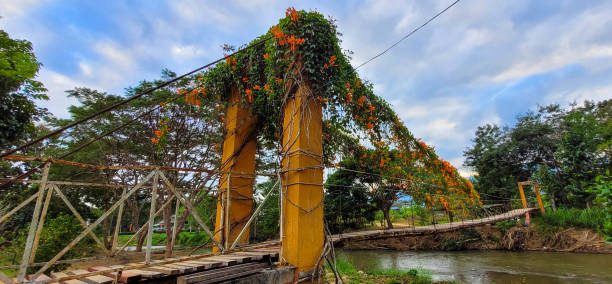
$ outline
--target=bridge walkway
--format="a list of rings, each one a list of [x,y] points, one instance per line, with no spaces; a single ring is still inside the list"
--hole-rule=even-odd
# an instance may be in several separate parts
[[[43,274],[33,282],[46,283],[56,282],[72,284],[110,284],[116,281],[122,283],[153,282],[161,283],[167,280],[176,278],[182,283],[213,283],[219,281],[232,279],[244,275],[253,274],[268,268],[274,267],[273,263],[279,260],[279,241],[270,241],[245,247],[227,254],[219,255],[199,255],[164,259],[153,261],[149,264],[143,262],[118,265],[90,267],[86,270],[69,270],[64,272],[52,273],[48,276]],[[345,242],[389,238],[404,236],[414,236],[439,233],[480,226],[518,217],[531,212],[538,211],[538,208],[523,208],[509,211],[505,213],[479,219],[461,221],[450,223],[383,230],[372,230],[332,235],[331,240],[336,245],[340,245]]]

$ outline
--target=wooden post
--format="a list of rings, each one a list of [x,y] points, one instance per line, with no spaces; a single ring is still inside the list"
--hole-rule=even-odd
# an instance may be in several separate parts
[[[540,208],[542,214],[545,214],[545,211],[542,199],[541,198],[539,187],[538,183],[534,182],[533,184],[536,195],[537,201],[538,201],[538,205]]]
[[[274,185],[273,185],[271,189],[264,197],[264,198],[258,206],[243,228],[238,235],[238,236],[231,245],[230,250],[234,249],[242,235],[246,232],[247,228],[249,228],[250,224],[254,221],[256,217],[271,194],[276,190],[275,188],[279,182],[279,180],[278,179]]]
[[[117,216],[116,221],[116,225],[114,230],[112,247],[111,247],[110,251],[111,253],[115,250],[117,246],[118,238],[119,233],[121,224],[122,216],[124,208],[124,202],[121,202],[121,203],[119,207]],[[126,192],[126,188],[124,188],[122,192],[122,197],[125,196]]]
[[[229,245],[229,241],[231,228],[230,218],[231,216],[230,212],[231,200],[231,172],[229,172],[227,178],[227,184],[226,193],[225,200],[226,198],[225,211],[225,216],[224,221],[225,219],[224,231],[225,235],[224,240],[224,245],[225,249],[227,249]]]
[[[72,241],[33,275],[33,278],[36,278],[42,274],[46,270],[51,266],[71,249],[81,240],[88,234],[113,212],[119,206],[119,202],[123,202],[130,196],[140,188],[151,178],[154,172],[152,172],[144,178],[141,182],[134,187],[123,197],[103,214]]]
[[[41,183],[39,189],[36,203],[32,217],[28,234],[19,270],[17,279],[17,283],[20,283],[24,281],[26,273],[30,259],[35,235],[38,225],[40,210],[41,212],[42,201],[46,187],[46,183],[48,178],[49,169],[51,164],[50,163],[46,163],[43,170],[43,175]]]
[[[211,239],[211,240],[219,249],[223,249],[222,244],[218,240],[214,238],[214,234],[210,230],[209,228],[197,213],[197,212],[189,200],[188,200],[180,193],[176,189],[165,176],[162,172],[158,172],[160,176],[164,182],[173,193],[176,197],[178,201],[179,201],[183,204],[190,214],[198,224]]]
[[[156,209],[157,191],[158,184],[159,180],[159,172],[156,168],[155,172],[152,191],[151,196],[151,201],[148,224],[147,243],[147,248],[145,254],[145,261],[148,265],[151,260],[151,255],[152,239],[155,216],[154,214]]]
[[[39,192],[36,192],[27,199],[11,210],[6,214],[0,218],[0,224],[3,222],[19,210],[28,204],[33,200],[39,196]]]
[[[176,242],[176,238],[177,238],[179,233],[177,232],[178,228],[178,224],[177,220],[180,208],[180,203],[178,200],[176,201],[174,219],[172,233],[173,234],[171,242],[171,249],[173,257],[174,255],[174,247]]]
[[[87,229],[87,223],[73,206],[63,193],[61,191],[57,185],[54,185],[54,190],[63,201],[80,223],[83,228]],[[93,232],[89,232],[88,235],[90,235],[101,249],[105,251],[107,254],[110,253],[99,239]]]
[[[33,263],[34,261],[38,246],[40,238],[43,228],[47,213],[53,192],[53,189],[49,186],[47,186],[47,193],[46,197],[40,217],[40,219],[38,223],[37,229],[34,241],[30,258],[30,263]]]
[[[322,131],[322,107],[314,99],[305,82],[294,93],[290,95],[284,109],[284,117],[282,135],[282,158],[281,165],[283,200],[283,209],[281,213],[283,217],[283,239],[281,240],[282,256],[286,262],[296,267],[298,273],[313,271],[319,257],[322,253],[324,248],[323,197]]]
[[[249,103],[242,100],[237,87],[232,85],[230,92],[230,97],[226,114],[225,125],[226,134],[224,138],[221,173],[215,223],[215,239],[224,244],[231,244],[243,228],[253,209],[253,188],[255,168],[256,138],[255,127],[258,119],[253,116]],[[249,228],[240,239],[238,245],[248,244],[249,238]],[[222,188],[228,188],[225,194],[220,193]],[[213,252],[217,252],[219,248],[213,248]]]
[[[113,253],[112,256],[115,256],[126,248],[141,232],[148,228],[148,223],[146,223],[136,231],[128,240],[124,245]],[[171,195],[165,203],[155,212],[154,216],[156,217],[174,200],[175,196]]]

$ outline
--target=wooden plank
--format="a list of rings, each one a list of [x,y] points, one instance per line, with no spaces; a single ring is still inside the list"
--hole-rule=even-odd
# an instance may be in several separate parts
[[[228,254],[224,255],[219,255],[219,257],[225,257],[231,259],[235,259],[239,261],[239,263],[241,263],[250,262],[250,261],[255,259],[256,257],[251,255],[247,255],[231,254]]]
[[[51,280],[52,278],[44,274],[42,274],[37,277],[35,278],[37,279],[32,279],[32,275],[29,275],[28,278],[29,281],[28,282],[39,284],[41,284],[45,282],[43,281]]]
[[[157,272],[160,272],[166,275],[172,275],[179,274],[181,270],[175,267],[159,266],[150,266],[152,267],[148,267],[145,269]]]
[[[213,257],[209,257],[205,259],[219,262],[224,263],[224,266],[229,266],[238,264],[238,261],[234,259],[222,258],[219,257],[219,256],[215,256]]]
[[[137,272],[145,279],[158,279],[163,277],[164,275],[163,273],[155,271],[152,271],[135,269],[130,271],[134,271]]]
[[[192,267],[196,270],[194,271],[201,271],[206,269],[206,265],[205,264],[191,263],[187,262],[189,261],[185,261],[183,262],[179,262],[173,264],[178,265],[184,266],[191,267]]]
[[[219,269],[183,276],[177,278],[177,284],[210,283],[215,283],[240,277],[256,273],[270,266],[264,263],[249,263],[225,268]]]
[[[130,271],[133,271],[138,273],[143,277],[141,278],[150,279],[156,279],[160,278],[164,276],[164,274],[160,272],[143,270],[139,269],[130,269]],[[123,265],[113,265],[108,267],[112,269],[126,267]]]
[[[96,276],[91,276],[80,279],[82,281],[91,284],[108,284],[112,283],[115,279],[106,276],[100,275],[94,275]],[[70,275],[78,275],[90,273],[88,271],[80,269],[76,269],[78,270],[73,270],[66,272]]]
[[[162,266],[179,269],[180,274],[184,273],[188,273],[196,271],[196,269],[190,266],[186,266],[175,264],[177,263],[171,263],[173,264],[168,264],[162,265]]]
[[[212,268],[221,267],[221,264],[214,266],[216,264],[217,264],[216,262],[212,262],[196,261],[184,261],[186,262],[181,262],[181,263],[198,265],[202,267],[203,270],[211,269]]]
[[[213,268],[224,267],[228,265],[227,261],[226,263],[222,262],[216,261],[211,260],[209,261],[205,259],[197,259],[195,260],[190,260],[189,262],[199,263],[204,264],[210,264],[212,269]]]
[[[230,255],[244,255],[249,256],[253,259],[251,260],[261,260],[266,259],[266,260],[270,258],[270,254],[269,253],[261,252],[237,252]]]
[[[142,277],[142,275],[137,272],[133,270],[122,270],[119,279],[119,282],[126,283],[134,283],[139,281]],[[102,271],[109,270],[112,268],[101,266],[95,266],[87,268],[89,269],[87,270],[91,272],[96,271]],[[103,273],[103,275],[110,277],[114,279],[117,277],[118,272],[105,272],[107,273]]]
[[[246,263],[244,262],[249,262],[252,258],[251,256],[247,256],[231,255],[217,255],[213,257],[223,259],[233,260],[237,261],[237,264]]]
[[[51,272],[51,277],[54,278],[58,278],[70,276],[68,274],[61,272]],[[59,283],[64,284],[83,284],[87,283],[79,280],[68,280],[66,281],[62,281]]]

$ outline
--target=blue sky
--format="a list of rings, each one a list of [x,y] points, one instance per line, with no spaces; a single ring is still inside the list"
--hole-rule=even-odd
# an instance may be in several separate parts
[[[512,124],[519,114],[550,103],[567,104],[574,101],[599,100],[612,98],[612,1],[533,1],[463,0],[445,14],[383,56],[359,70],[361,76],[373,82],[377,93],[389,101],[414,134],[435,147],[438,153],[467,174],[470,170],[462,167],[462,151],[469,145],[476,127],[485,123]],[[267,0],[205,1],[185,0],[163,1],[99,1],[1,0],[0,5],[0,27],[13,37],[30,40],[43,67],[38,77],[49,90],[50,101],[39,103],[57,116],[67,117],[67,106],[79,103],[66,97],[64,91],[76,87],[88,87],[119,94],[127,87],[135,85],[141,80],[157,78],[164,67],[182,73],[222,56],[221,44],[227,43],[238,46],[265,32],[283,16],[286,7],[317,11],[335,18],[343,37],[342,47],[354,51],[353,64],[358,65],[390,45],[453,1],[448,0],[424,1],[279,1]]]

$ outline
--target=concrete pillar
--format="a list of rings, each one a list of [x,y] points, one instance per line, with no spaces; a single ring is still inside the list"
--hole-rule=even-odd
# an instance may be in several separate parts
[[[231,245],[250,217],[253,203],[252,199],[255,168],[256,136],[253,132],[256,124],[256,119],[250,110],[240,102],[240,95],[235,87],[232,87],[225,122],[226,134],[223,145],[222,166],[221,171],[224,173],[220,176],[215,229],[215,238],[223,244]],[[248,228],[239,241],[238,245],[248,244],[249,238]],[[229,195],[229,207],[228,207],[227,193],[228,185],[231,189]],[[228,232],[224,229],[229,222],[231,230]],[[226,208],[229,208],[229,220],[225,215]],[[215,246],[213,252],[219,251]]]
[[[313,270],[316,262],[322,252],[324,245],[323,212],[323,194],[322,139],[322,108],[311,95],[310,99],[305,98],[308,93],[306,87],[302,86],[288,100],[284,110],[283,133],[282,139],[284,156],[282,162],[281,184],[284,191],[283,195],[281,232],[282,238],[281,254],[285,262],[296,267],[298,273]]]

